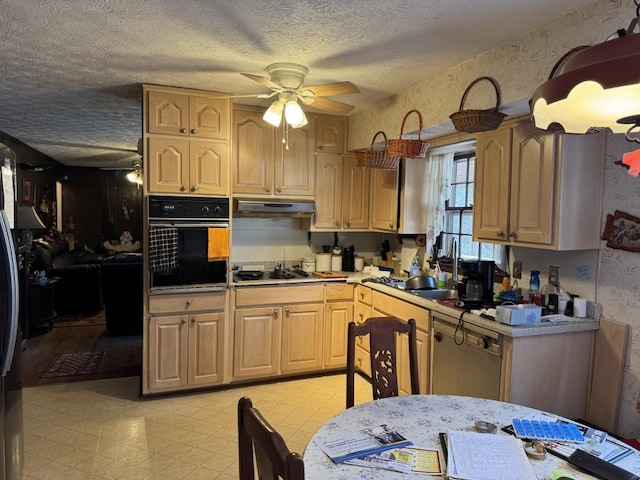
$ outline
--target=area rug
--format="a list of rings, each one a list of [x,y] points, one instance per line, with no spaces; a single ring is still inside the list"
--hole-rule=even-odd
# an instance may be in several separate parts
[[[57,354],[56,356],[45,372],[41,376],[41,378],[51,378],[84,375],[91,375],[95,373],[97,369],[104,352],[85,352],[83,353],[67,353]]]

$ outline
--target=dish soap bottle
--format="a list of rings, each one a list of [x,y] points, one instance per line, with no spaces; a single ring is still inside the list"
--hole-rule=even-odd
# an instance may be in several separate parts
[[[420,267],[418,263],[418,257],[414,255],[410,269],[410,277],[416,276],[420,275]]]
[[[531,276],[529,286],[529,293],[531,294],[535,293],[539,293],[540,289],[540,282],[539,275],[540,271],[534,270],[531,271]]]

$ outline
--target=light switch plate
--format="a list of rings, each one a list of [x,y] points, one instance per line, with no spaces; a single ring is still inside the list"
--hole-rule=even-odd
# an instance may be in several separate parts
[[[522,262],[517,260],[513,261],[512,276],[515,279],[521,279],[522,277]]]

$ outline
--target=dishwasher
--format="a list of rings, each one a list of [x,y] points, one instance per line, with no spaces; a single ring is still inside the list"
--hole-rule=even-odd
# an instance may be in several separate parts
[[[501,353],[501,336],[495,332],[482,327],[459,321],[455,317],[441,316],[437,312],[433,312],[431,380],[431,394],[441,394],[470,396],[498,400],[500,395]]]

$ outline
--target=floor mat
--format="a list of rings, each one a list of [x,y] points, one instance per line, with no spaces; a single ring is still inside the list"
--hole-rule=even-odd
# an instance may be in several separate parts
[[[53,361],[42,375],[41,378],[61,377],[83,375],[91,375],[95,373],[97,369],[104,352],[87,352],[83,353],[67,353],[57,354]]]

